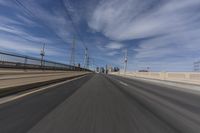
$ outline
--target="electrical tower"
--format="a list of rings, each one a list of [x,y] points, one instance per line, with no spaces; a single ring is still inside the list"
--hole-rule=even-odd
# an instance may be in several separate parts
[[[88,55],[87,60],[87,64],[86,68],[89,69],[90,59]]]
[[[43,47],[40,53],[41,59],[41,66],[44,66],[44,62],[45,50],[45,44],[43,44]]]
[[[71,53],[70,64],[71,66],[75,66],[75,38],[74,36],[72,44]]]
[[[84,62],[84,68],[87,69],[89,65],[89,60],[88,53],[88,49],[86,47],[85,51]]]
[[[92,67],[95,72],[95,63],[94,59],[90,60],[92,61]]]
[[[125,52],[124,63],[124,73],[126,73],[127,69],[128,57],[128,50],[126,48]]]

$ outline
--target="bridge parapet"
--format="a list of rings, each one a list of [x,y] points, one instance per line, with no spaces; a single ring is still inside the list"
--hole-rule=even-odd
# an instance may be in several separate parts
[[[200,85],[200,73],[196,72],[125,72],[127,73],[122,72],[118,72],[116,73],[112,73],[110,74],[125,76],[130,77],[134,77],[143,78],[152,79],[168,81],[181,82],[185,83],[194,84]]]

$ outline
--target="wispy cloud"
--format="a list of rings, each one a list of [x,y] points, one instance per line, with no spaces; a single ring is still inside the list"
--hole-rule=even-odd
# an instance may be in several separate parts
[[[54,12],[53,13],[50,11],[41,6],[38,2],[31,0],[27,2],[28,1],[20,1],[25,5],[23,6],[29,7],[31,7],[27,9],[31,12],[27,13],[28,12],[24,8],[18,5],[13,1],[7,0],[9,1],[3,0],[0,1],[0,6],[3,6],[13,11],[12,14],[8,15],[1,13],[0,14],[0,20],[1,18],[0,27],[0,45],[1,49],[19,52],[20,53],[25,53],[31,55],[33,54],[36,55],[40,52],[41,46],[44,42],[48,44],[48,48],[52,48],[47,51],[48,56],[55,55],[61,55],[61,54],[59,49],[63,49],[55,45],[59,45],[55,37],[52,38],[45,33],[49,33],[48,32],[51,34],[48,29],[49,27],[51,32],[54,33],[58,35],[61,39],[67,42],[71,41],[71,37],[70,40],[68,34],[71,34],[71,30],[67,30],[71,28],[71,27],[65,16],[63,14],[60,9],[58,10],[53,10]],[[65,51],[61,52],[65,53]]]
[[[38,27],[39,26],[44,28],[47,29],[48,29],[53,33],[55,34],[61,39],[65,42],[69,42],[69,38],[71,39],[73,35],[73,29],[71,23],[68,18],[66,12],[63,8],[66,6],[61,4],[55,5],[50,5],[48,8],[44,5],[48,5],[48,1],[40,1],[30,0],[28,1],[22,0],[19,1],[24,4],[21,6],[15,2],[14,1],[12,2],[8,1],[8,2],[3,1],[1,4],[5,6],[11,7],[15,7],[19,13],[15,15],[17,16],[9,20],[15,22],[20,22],[26,24],[27,26],[31,26],[34,27],[36,23]],[[25,7],[30,7],[28,8],[23,8]],[[71,12],[71,7],[70,10]]]
[[[119,53],[116,51],[110,51],[112,52],[108,52],[107,55],[109,56],[113,56]]]
[[[76,27],[84,38],[85,42],[89,49],[89,54],[95,58],[101,59],[98,64],[102,64],[103,60],[107,63],[122,64],[123,60],[123,49],[128,48],[129,58],[129,69],[151,66],[157,70],[160,68],[156,66],[165,66],[165,68],[175,68],[176,64],[185,70],[191,70],[193,61],[198,59],[199,55],[200,47],[199,48],[200,41],[199,37],[200,33],[200,14],[197,13],[200,11],[200,0],[114,0],[94,0],[82,1],[64,0],[60,1],[48,0],[41,1],[31,0],[20,0],[29,11],[11,0],[0,0],[0,10],[5,10],[5,12],[0,12],[0,36],[1,48],[6,49],[10,49],[18,51],[26,51],[37,55],[42,43],[47,43],[50,53],[50,55],[63,53],[63,58],[60,60],[65,60],[65,54],[70,55],[70,46],[75,31],[66,10],[70,13]],[[79,53],[84,54],[83,47],[77,46],[82,43],[79,37],[76,39],[77,45],[76,51]]]
[[[24,39],[23,38],[11,35],[4,35],[0,34],[0,45],[1,51],[12,51],[18,53],[29,55],[39,56],[40,54],[41,49],[43,45],[42,43],[35,43],[35,42]],[[61,50],[60,50],[54,46],[46,46],[46,51],[47,56],[58,56],[62,55]]]
[[[188,68],[192,69],[192,63],[196,58],[200,49],[199,46],[200,41],[199,37],[200,33],[200,16],[197,12],[199,11],[200,4],[200,0],[184,0],[180,1],[176,0],[168,0],[170,1],[162,0],[151,0],[147,1],[143,0],[110,0],[106,1],[101,1],[97,8],[94,11],[94,12],[88,20],[88,24],[90,27],[98,32],[102,32],[105,36],[113,40],[118,41],[133,41],[137,39],[141,40],[134,46],[132,45],[133,52],[130,49],[130,53],[131,58],[134,62],[141,63],[152,64],[156,62],[162,64],[168,64],[169,68],[171,63],[172,66],[178,62],[188,67],[181,67],[184,68]],[[186,57],[189,61],[184,61]],[[130,64],[134,63],[130,60]],[[131,45],[129,43],[129,48]]]
[[[108,44],[105,46],[107,49],[115,50],[120,49],[124,47],[124,45],[120,43],[113,42]]]
[[[195,7],[198,8],[197,4],[200,4],[200,1],[196,0],[190,0],[192,1],[184,0],[180,1],[174,0],[160,2],[157,0],[143,1],[145,0],[110,0],[108,1],[103,1],[95,10],[93,15],[89,21],[89,26],[92,28],[102,32],[108,37],[117,40],[124,40],[142,38],[155,36],[160,35],[167,34],[184,30],[196,26],[194,24],[196,19],[200,17],[197,13],[195,16],[192,14],[196,12]],[[187,27],[184,26],[187,25]]]

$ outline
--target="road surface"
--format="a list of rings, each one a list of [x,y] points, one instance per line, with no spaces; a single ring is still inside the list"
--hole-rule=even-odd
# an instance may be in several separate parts
[[[92,74],[59,86],[50,88],[44,91],[32,94],[14,101],[6,103],[0,105],[0,133],[200,133],[200,98],[199,94],[185,92],[179,88],[171,87],[166,87],[141,81],[113,76],[109,76],[98,74]]]

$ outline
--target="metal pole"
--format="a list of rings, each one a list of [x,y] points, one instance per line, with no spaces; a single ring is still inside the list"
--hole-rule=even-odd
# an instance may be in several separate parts
[[[87,62],[88,58],[88,49],[86,47],[85,52],[84,62],[84,66],[85,70],[87,68],[87,64],[88,60]]]
[[[43,44],[43,47],[40,54],[41,56],[41,67],[43,67],[44,63],[43,65],[45,53],[45,44]]]
[[[124,66],[124,74],[126,74],[127,69],[128,57],[128,50],[126,48],[125,53]]]
[[[89,69],[90,59],[88,55],[87,60],[87,69]]]
[[[73,37],[73,41],[72,45],[71,54],[70,65],[75,67],[75,37]]]

